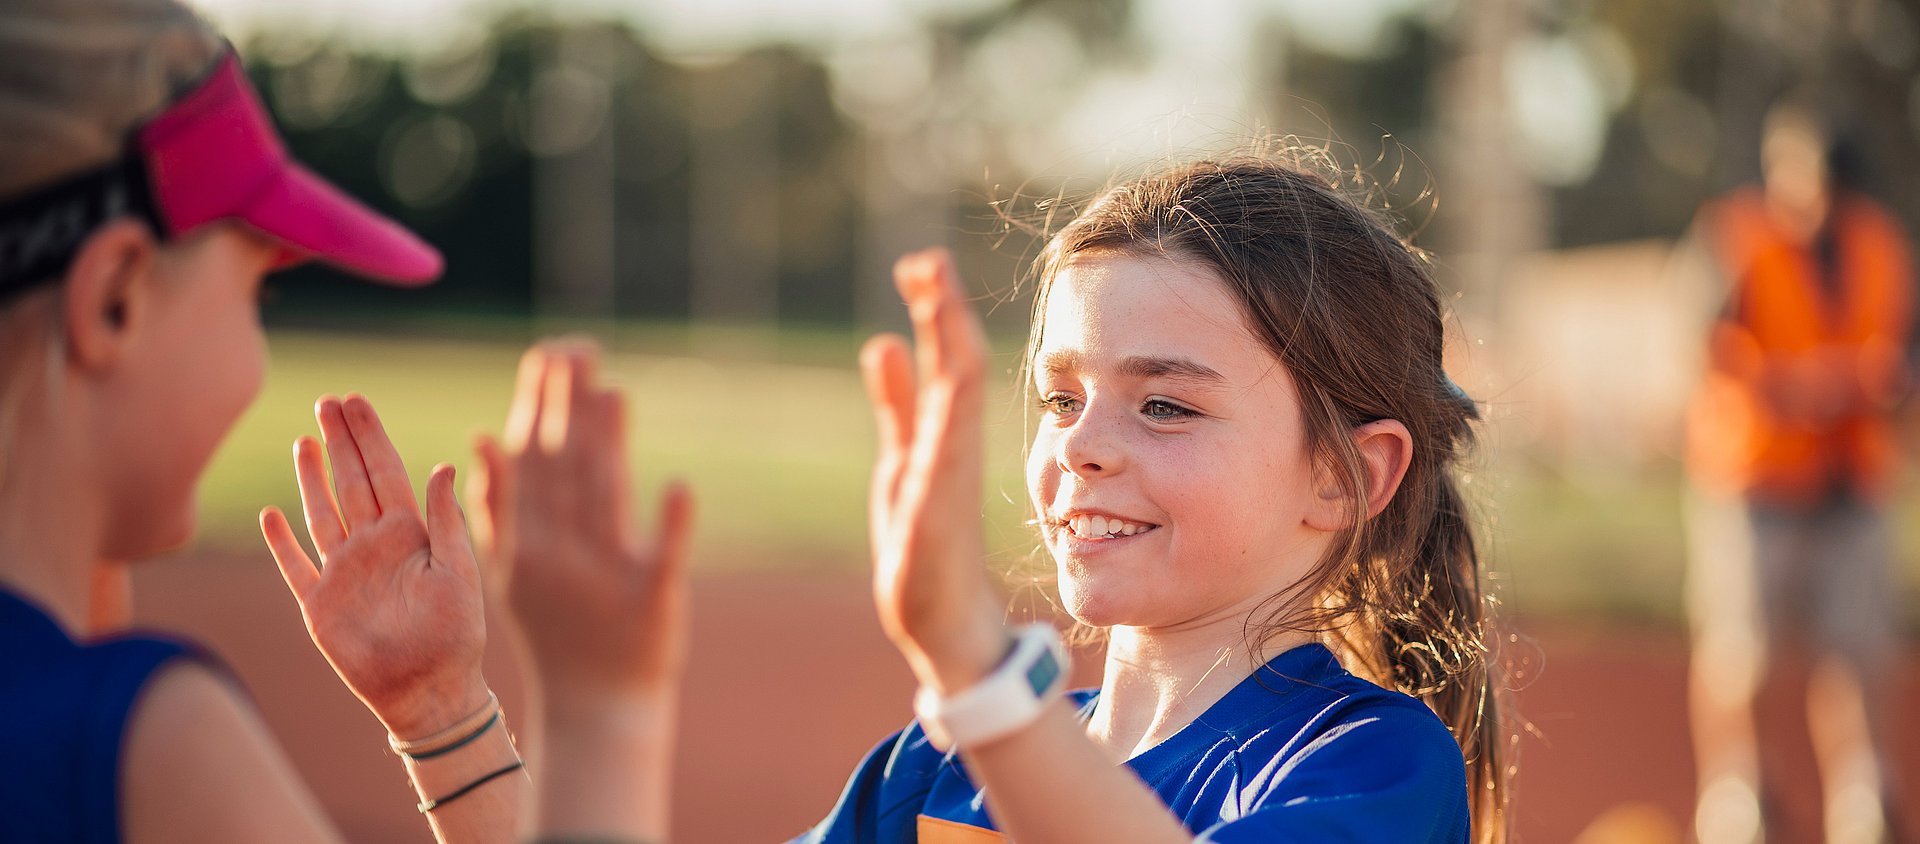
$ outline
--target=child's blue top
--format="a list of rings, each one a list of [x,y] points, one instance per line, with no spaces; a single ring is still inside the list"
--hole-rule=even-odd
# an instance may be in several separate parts
[[[1465,768],[1461,750],[1447,728],[1427,706],[1412,697],[1378,687],[1343,670],[1325,646],[1300,645],[1274,658],[1174,735],[1126,762],[1202,842],[1340,841],[1355,844],[1466,844],[1470,831]],[[794,841],[800,844],[908,844],[917,840],[918,815],[993,830],[983,792],[971,782],[958,757],[935,749],[916,722],[882,742],[863,759],[828,817]],[[1084,713],[1091,713],[1097,692],[1073,692]]]
[[[161,639],[129,636],[84,645],[71,639],[43,610],[0,588],[0,761],[0,840],[54,844],[112,844],[119,841],[119,772],[125,726],[143,685],[167,660],[198,653],[186,645]]]

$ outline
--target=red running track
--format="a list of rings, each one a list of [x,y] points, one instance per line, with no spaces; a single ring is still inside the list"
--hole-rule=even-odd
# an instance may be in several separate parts
[[[728,844],[785,841],[828,809],[853,766],[871,745],[908,719],[912,680],[873,619],[866,578],[847,574],[728,574],[696,577],[693,651],[675,778],[674,840],[680,844]],[[1521,741],[1515,819],[1518,842],[1573,842],[1598,816],[1628,804],[1672,831],[1686,824],[1693,779],[1684,705],[1685,643],[1676,633],[1522,622],[1533,646],[1514,648],[1523,659],[1519,710],[1536,728]],[[297,766],[350,841],[430,842],[400,763],[388,753],[380,726],[339,683],[308,642],[296,607],[264,551],[257,555],[189,555],[145,565],[136,572],[136,617],[142,625],[177,631],[199,639],[231,664],[255,696]],[[521,701],[519,682],[503,652],[490,655],[488,675],[512,713]],[[1920,651],[1909,648],[1902,701],[1920,701]],[[1810,773],[1794,794],[1810,830],[1815,786]],[[1901,743],[1903,759],[1920,761],[1920,733],[1909,722]],[[1081,661],[1080,680],[1091,684],[1090,660]],[[1636,836],[1608,840],[1657,840],[1643,827]]]

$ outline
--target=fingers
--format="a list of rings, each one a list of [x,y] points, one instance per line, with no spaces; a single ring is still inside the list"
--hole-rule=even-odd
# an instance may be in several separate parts
[[[522,357],[505,437],[500,442],[484,437],[475,440],[476,468],[468,493],[475,538],[483,547],[502,548],[512,510],[532,506],[549,513],[578,514],[582,506],[607,507],[616,520],[591,519],[589,523],[617,527],[621,539],[632,538],[624,444],[624,403],[618,391],[597,389],[598,351],[590,341],[560,340],[537,344]],[[523,487],[531,498],[521,501],[515,491]]]
[[[333,396],[324,396],[316,403],[315,412],[322,434],[336,497],[344,524],[349,531],[378,518],[380,511],[360,450],[355,444],[341,401]]]
[[[299,543],[284,514],[277,507],[268,507],[260,513],[260,525],[263,535],[288,587],[298,601],[304,602],[306,596],[319,581],[319,572]]]
[[[504,442],[511,451],[518,453],[526,451],[531,444],[533,436],[542,424],[541,418],[546,390],[545,382],[548,374],[547,354],[544,345],[536,345],[524,353],[519,366],[514,396],[505,428]]]
[[[907,303],[915,334],[920,386],[909,470],[937,475],[958,474],[950,488],[965,498],[976,498],[972,491],[981,464],[982,436],[981,410],[986,350],[984,330],[964,297],[949,253],[936,249],[906,255],[895,265],[895,282]]]
[[[343,413],[367,474],[369,484],[379,511],[398,511],[418,515],[419,511],[403,461],[393,445],[372,405],[363,395],[351,394],[343,401]]]
[[[294,446],[295,471],[306,527],[318,553],[325,560],[345,541],[346,534],[338,508],[328,485],[324,454],[320,442],[311,436],[303,436],[296,439]]]
[[[883,334],[869,339],[863,347],[860,356],[861,369],[870,402],[875,412],[881,449],[904,452],[911,443],[915,410],[915,381],[905,339],[897,335]]]
[[[860,358],[862,375],[875,416],[879,442],[870,495],[870,529],[877,548],[881,532],[889,522],[901,475],[913,436],[916,399],[914,377],[905,340],[897,335],[880,335],[870,339],[863,347]]]
[[[561,342],[552,345],[547,354],[547,373],[544,380],[543,405],[536,434],[539,448],[549,454],[560,454],[566,450],[576,427],[591,427],[593,398],[592,384],[596,366],[595,356],[589,348],[577,343]]]
[[[930,384],[942,378],[953,379],[958,386],[977,386],[984,368],[985,345],[983,329],[965,298],[950,254],[945,249],[931,249],[906,255],[897,262],[894,269],[896,287],[906,302],[914,332],[921,381]]]
[[[673,481],[664,490],[660,506],[659,535],[656,541],[656,557],[660,578],[668,580],[679,577],[685,570],[691,541],[694,511],[694,501],[690,490],[683,482]]]
[[[474,460],[468,478],[465,494],[465,507],[469,514],[469,529],[476,545],[485,552],[491,554],[497,546],[500,492],[505,480],[503,461],[499,445],[490,435],[477,434],[473,442]]]
[[[593,420],[588,431],[577,433],[581,436],[577,468],[588,481],[590,497],[601,509],[621,548],[635,548],[626,442],[626,402],[620,390],[594,390],[591,401],[585,404],[592,409],[577,414],[580,421]]]
[[[598,420],[602,391],[594,389],[598,368],[598,351],[591,342],[578,340],[557,340],[536,345],[523,356],[504,438],[507,449],[516,454],[537,451],[551,455],[567,452],[570,437],[581,435]]]
[[[427,489],[426,524],[432,560],[453,567],[470,580],[477,580],[477,572],[468,535],[468,527],[465,515],[459,505],[454,489],[455,471],[452,465],[443,463],[434,467],[429,477]]]

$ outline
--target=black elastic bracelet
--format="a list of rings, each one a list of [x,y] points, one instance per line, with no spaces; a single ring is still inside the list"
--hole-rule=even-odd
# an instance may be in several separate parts
[[[424,760],[447,754],[460,748],[474,741],[487,732],[500,721],[500,714],[498,710],[484,723],[470,734],[447,746],[423,753],[409,753],[401,751],[403,755],[415,760]]]
[[[427,800],[417,805],[417,809],[423,814],[437,809],[459,798],[493,780],[524,767],[524,761],[517,759],[514,763],[485,775],[443,797]]]

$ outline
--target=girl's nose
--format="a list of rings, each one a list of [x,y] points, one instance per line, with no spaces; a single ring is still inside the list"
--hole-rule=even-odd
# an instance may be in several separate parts
[[[1121,467],[1123,460],[1113,423],[1096,416],[1089,407],[1060,440],[1056,461],[1064,472],[1084,477],[1111,474]]]

